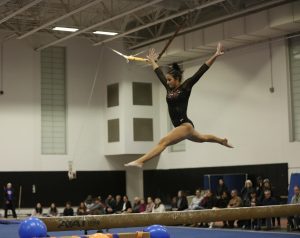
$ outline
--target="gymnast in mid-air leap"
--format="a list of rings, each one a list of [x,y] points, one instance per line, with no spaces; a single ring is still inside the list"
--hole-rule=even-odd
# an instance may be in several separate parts
[[[177,143],[185,139],[200,143],[205,142],[217,143],[226,147],[233,148],[233,146],[229,144],[226,138],[222,139],[212,135],[201,134],[194,129],[194,124],[187,116],[187,112],[188,102],[191,92],[193,86],[209,68],[219,56],[224,54],[221,43],[219,43],[216,51],[213,56],[206,61],[193,76],[181,83],[183,71],[180,68],[175,62],[165,76],[156,62],[158,56],[154,49],[150,49],[148,56],[147,55],[148,61],[152,66],[159,79],[166,89],[167,91],[166,99],[169,113],[174,129],[161,139],[158,144],[142,157],[129,163],[125,164],[125,166],[129,166],[142,167],[145,162],[160,154],[166,147]]]

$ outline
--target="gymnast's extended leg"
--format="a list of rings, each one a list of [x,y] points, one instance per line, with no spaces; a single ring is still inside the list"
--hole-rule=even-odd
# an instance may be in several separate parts
[[[186,139],[192,140],[190,141],[201,143],[206,142],[217,143],[224,146],[231,148],[233,148],[233,146],[229,144],[227,139],[225,138],[220,138],[213,135],[207,134],[200,134],[198,131],[194,130],[193,129],[192,135],[188,138]]]
[[[129,166],[142,167],[144,162],[145,162],[153,158],[161,153],[167,146],[175,144],[191,136],[194,130],[191,124],[189,123],[184,123],[179,126],[175,128],[171,131],[163,138],[162,138],[156,146],[151,150],[143,156],[138,159],[127,164],[125,164],[125,166]]]

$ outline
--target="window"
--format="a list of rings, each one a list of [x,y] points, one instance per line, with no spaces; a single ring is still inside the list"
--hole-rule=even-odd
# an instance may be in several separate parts
[[[298,36],[299,37],[290,38],[289,41],[289,51],[290,73],[290,85],[291,93],[290,91],[291,99],[291,105],[292,133],[292,141],[300,141],[300,37]]]
[[[109,85],[107,87],[107,107],[111,107],[118,106],[119,104],[119,84],[117,83]]]
[[[110,119],[112,120],[108,120],[108,140],[109,144],[111,142],[118,142],[120,139],[120,134],[119,123],[119,119]]]
[[[139,105],[152,106],[152,84],[150,83],[134,82],[132,83],[133,95],[133,105]]]
[[[50,47],[41,51],[41,144],[41,148],[42,154],[67,154],[66,147],[66,86],[65,63],[65,47]]]
[[[133,118],[133,129],[134,141],[153,141],[153,119],[151,118]]]

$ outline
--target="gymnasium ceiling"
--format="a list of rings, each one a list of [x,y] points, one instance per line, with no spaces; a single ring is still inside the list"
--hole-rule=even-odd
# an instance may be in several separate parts
[[[236,19],[264,11],[289,3],[300,2],[289,0],[87,0],[83,1],[77,0],[0,0],[0,32],[8,38],[16,38],[20,40],[27,40],[33,43],[33,48],[40,50],[48,47],[52,45],[57,45],[71,38],[76,37],[84,38],[90,41],[91,45],[100,45],[115,41],[122,41],[128,51],[150,46],[158,42],[164,42],[171,37],[178,27],[182,25],[180,32],[182,35],[216,25],[227,21]],[[295,27],[291,27],[282,30],[278,30],[276,37],[283,36],[293,33],[300,29],[300,22],[297,22],[299,28]],[[80,29],[74,33],[54,31],[51,29],[56,26],[73,27]],[[93,32],[97,30],[115,32],[119,35],[113,36],[95,35]],[[234,39],[241,41],[238,45],[251,43],[253,40],[253,36],[246,37],[239,39]],[[196,56],[197,50],[193,54],[181,55],[187,59],[192,58]],[[265,39],[273,38],[273,34],[264,33]],[[209,45],[203,48],[209,48]]]

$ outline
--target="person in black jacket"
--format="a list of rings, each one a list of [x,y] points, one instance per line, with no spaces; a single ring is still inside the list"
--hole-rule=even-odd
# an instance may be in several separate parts
[[[188,209],[188,202],[186,196],[182,190],[179,190],[175,201],[177,202],[175,203],[173,208],[172,209],[173,211],[177,210],[175,211],[182,211]]]
[[[5,213],[4,217],[7,218],[7,214],[8,210],[11,210],[14,218],[18,218],[17,217],[15,210],[15,203],[14,205],[15,197],[15,192],[13,188],[11,183],[8,183],[4,189],[4,207]]]

